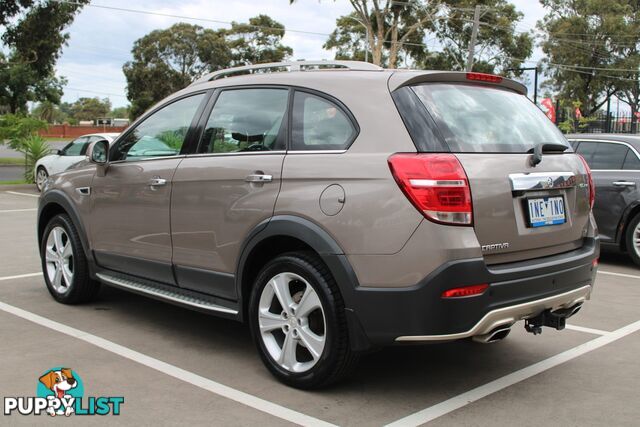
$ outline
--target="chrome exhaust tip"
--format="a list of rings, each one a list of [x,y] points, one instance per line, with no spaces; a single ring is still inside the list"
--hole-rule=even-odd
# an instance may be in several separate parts
[[[471,338],[476,342],[478,342],[483,344],[487,344],[503,340],[505,338],[509,335],[512,325],[503,325],[497,327],[490,332],[486,334],[474,336]]]

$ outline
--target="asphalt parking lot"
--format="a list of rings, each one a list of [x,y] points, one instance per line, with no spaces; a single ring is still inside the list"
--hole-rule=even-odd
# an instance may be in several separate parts
[[[273,379],[261,363],[245,326],[106,287],[96,303],[80,306],[66,306],[56,303],[48,294],[41,275],[35,235],[37,195],[28,190],[0,191],[0,379],[2,396],[34,396],[40,374],[53,366],[67,366],[82,375],[86,395],[125,397],[118,423],[130,425],[202,424],[225,425],[385,425],[501,425],[638,425],[640,418],[638,391],[640,370],[640,271],[623,255],[603,252],[593,297],[562,332],[546,328],[541,336],[528,335],[520,323],[505,341],[484,346],[468,341],[436,345],[387,348],[364,357],[352,378],[322,391],[304,392],[285,387]],[[34,417],[15,414],[3,417],[1,424],[34,424]],[[109,421],[102,417],[75,417],[64,422],[90,424]]]

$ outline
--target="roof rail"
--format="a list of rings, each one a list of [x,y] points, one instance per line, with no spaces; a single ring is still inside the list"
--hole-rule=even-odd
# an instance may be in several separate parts
[[[362,71],[379,71],[384,69],[376,65],[366,62],[359,61],[325,60],[317,61],[300,61],[280,62],[257,64],[230,68],[206,74],[191,84],[194,85],[236,75],[242,75],[258,73],[281,72],[290,72],[323,69],[344,69]]]

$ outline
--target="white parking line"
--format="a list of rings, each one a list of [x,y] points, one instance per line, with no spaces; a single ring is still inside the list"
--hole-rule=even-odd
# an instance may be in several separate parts
[[[512,373],[447,400],[398,420],[387,426],[416,426],[426,423],[463,407],[492,394],[580,356],[600,348],[624,337],[640,330],[640,320],[626,326],[573,348]]]
[[[614,276],[623,277],[629,278],[640,279],[640,275],[635,275],[620,273],[606,271],[598,270],[597,274],[601,274]]]
[[[16,195],[34,197],[39,198],[40,196],[36,194],[24,193],[12,191],[6,191],[6,193]]]
[[[18,275],[10,276],[0,277],[0,281],[4,281],[8,280],[24,278],[31,277],[42,276],[42,272],[37,272],[39,273],[33,273]]]
[[[334,426],[329,423],[235,389],[157,359],[91,334],[68,326],[13,306],[0,302],[0,310],[69,336],[76,338],[170,376],[221,396],[290,422],[300,425],[309,426]]]
[[[0,213],[9,213],[20,212],[37,211],[37,208],[30,208],[28,209],[16,209],[4,210],[0,210]]]
[[[610,332],[602,330],[574,325],[566,324],[566,329],[582,332],[597,335],[606,335],[610,333]]]

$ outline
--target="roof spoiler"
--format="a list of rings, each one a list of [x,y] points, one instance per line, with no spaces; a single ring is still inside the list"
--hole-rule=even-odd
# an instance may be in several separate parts
[[[445,82],[476,83],[489,86],[494,86],[507,88],[523,95],[527,95],[527,86],[508,78],[489,74],[460,72],[440,71],[425,71],[421,72],[412,70],[413,71],[399,71],[394,73],[389,80],[389,88],[392,92],[401,87],[430,82]]]

